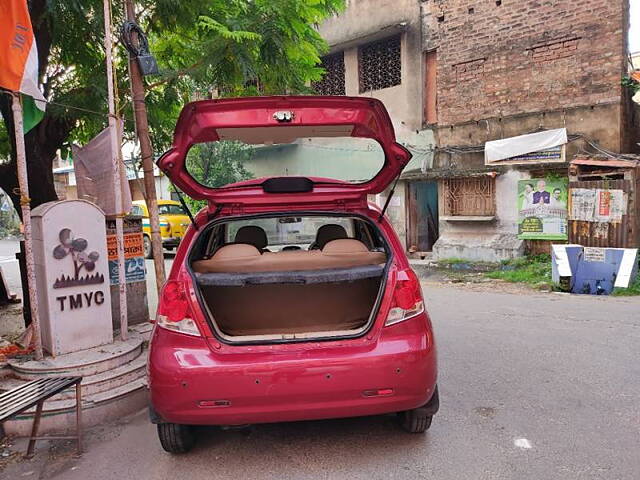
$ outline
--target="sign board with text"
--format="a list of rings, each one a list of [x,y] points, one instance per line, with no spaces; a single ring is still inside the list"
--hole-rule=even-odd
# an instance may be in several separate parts
[[[34,258],[38,296],[38,305],[40,310],[43,347],[54,356],[82,350],[113,342],[111,315],[111,298],[108,277],[108,258],[104,214],[96,205],[85,200],[67,200],[45,203],[32,211]]]
[[[518,210],[518,238],[530,240],[564,240],[568,239],[567,220],[568,178],[534,178],[519,181],[517,202]]]

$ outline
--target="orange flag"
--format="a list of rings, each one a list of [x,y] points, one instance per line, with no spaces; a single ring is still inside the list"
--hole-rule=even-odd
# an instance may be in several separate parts
[[[25,133],[32,126],[33,119],[26,118],[30,113],[41,119],[45,108],[45,100],[38,86],[38,55],[26,0],[0,0],[0,65],[0,87],[16,92],[20,92],[35,99],[35,111],[30,112],[27,103],[31,104],[31,100],[25,99]]]

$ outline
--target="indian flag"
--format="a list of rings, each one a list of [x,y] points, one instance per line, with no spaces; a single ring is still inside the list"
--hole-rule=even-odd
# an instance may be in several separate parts
[[[9,90],[23,93],[24,130],[24,134],[37,125],[44,115],[45,105],[45,99],[38,87],[38,55],[26,0],[0,0],[0,56],[0,87]]]

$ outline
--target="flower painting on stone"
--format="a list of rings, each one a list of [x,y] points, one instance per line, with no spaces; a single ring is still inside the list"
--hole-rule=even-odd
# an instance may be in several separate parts
[[[74,238],[71,230],[67,228],[63,228],[59,233],[60,244],[55,247],[53,251],[53,257],[57,260],[62,260],[66,258],[70,258],[73,264],[74,271],[73,276],[67,276],[63,275],[55,281],[54,288],[62,288],[82,285],[97,284],[105,282],[102,274],[89,274],[95,270],[97,260],[101,257],[97,251],[87,252],[88,244],[87,240],[83,238]],[[83,268],[88,273],[84,276],[81,275]]]

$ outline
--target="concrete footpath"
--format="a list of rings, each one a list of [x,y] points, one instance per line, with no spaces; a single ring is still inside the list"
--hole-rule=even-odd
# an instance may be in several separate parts
[[[441,409],[427,435],[409,435],[397,429],[391,416],[253,426],[244,431],[222,431],[216,428],[199,428],[199,445],[188,455],[172,456],[162,450],[144,411],[116,424],[91,429],[87,438],[87,452],[80,458],[73,457],[73,444],[62,441],[41,443],[34,461],[8,460],[0,478],[51,478],[69,480],[128,478],[153,479],[181,478],[198,479],[401,479],[597,479],[636,480],[640,471],[640,368],[640,298],[603,298],[544,293],[495,292],[491,285],[438,285],[425,282],[424,289],[436,332],[439,352]]]

